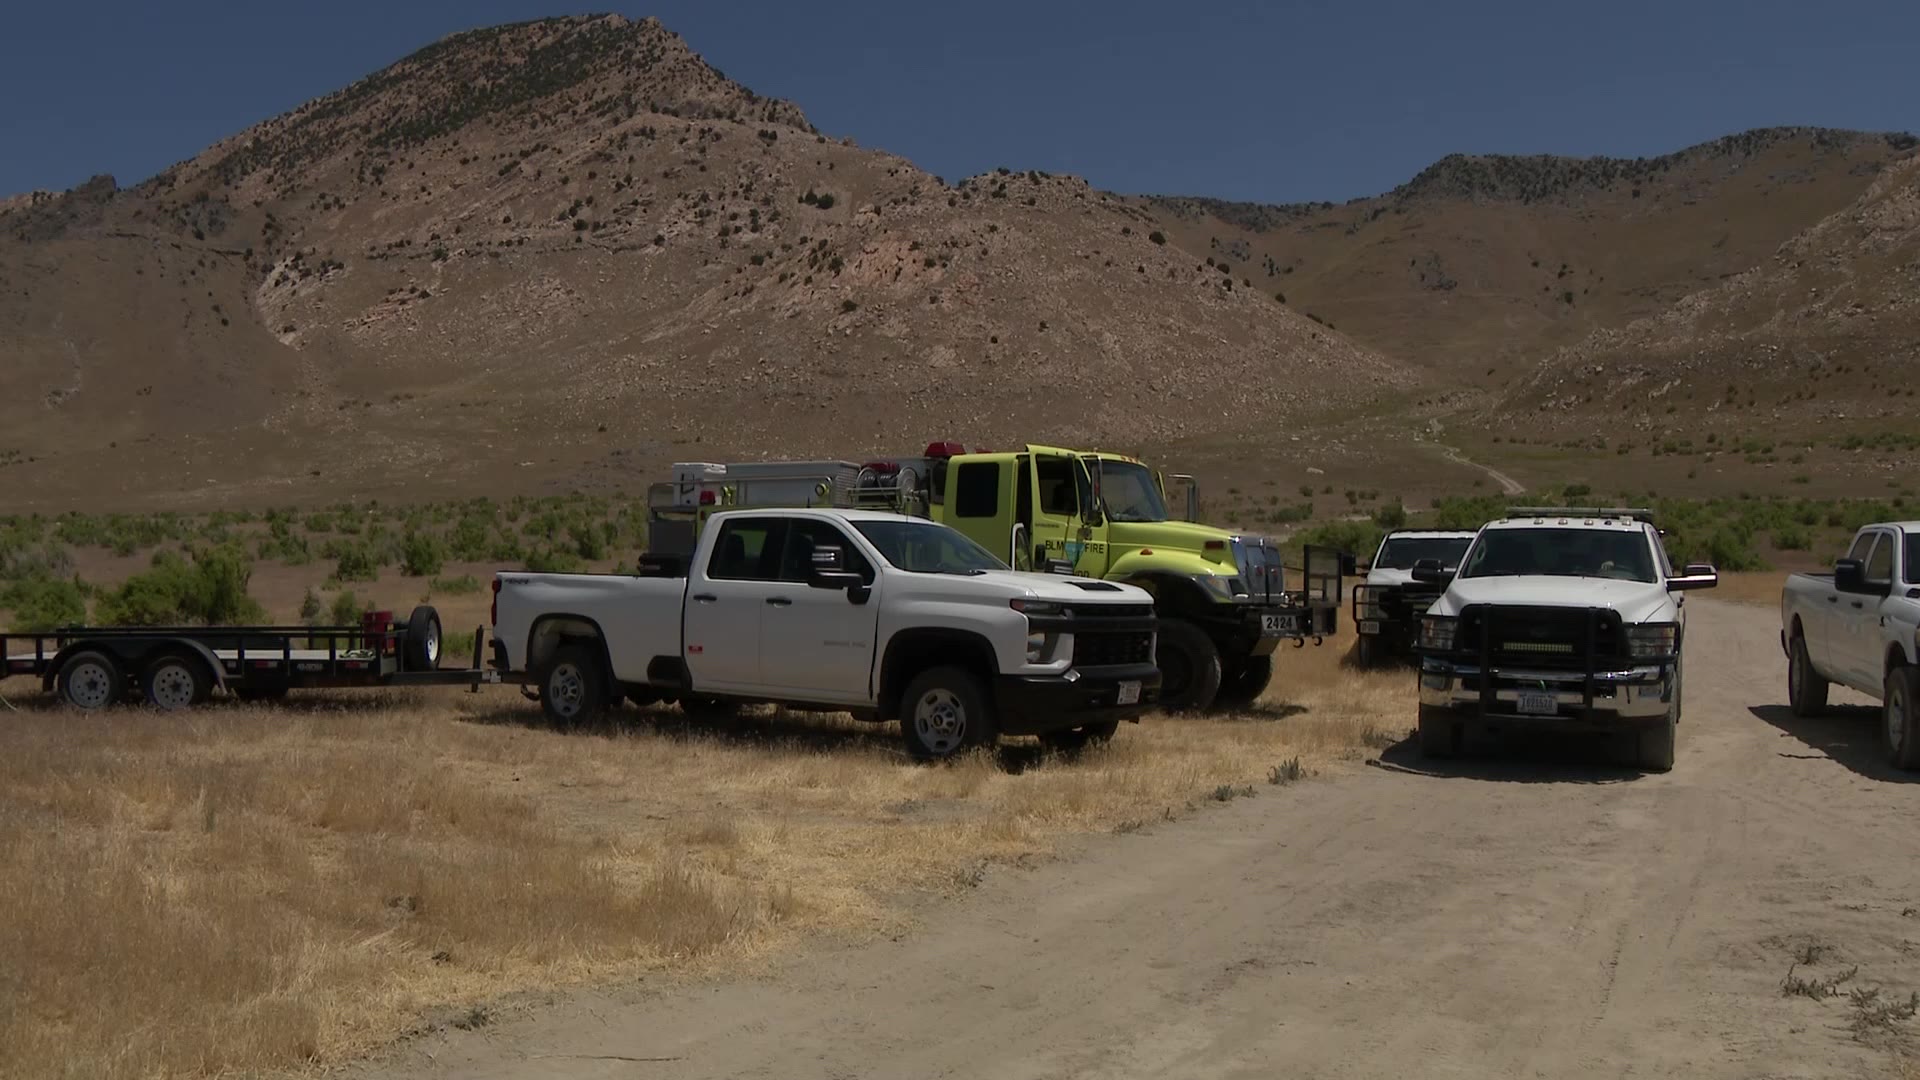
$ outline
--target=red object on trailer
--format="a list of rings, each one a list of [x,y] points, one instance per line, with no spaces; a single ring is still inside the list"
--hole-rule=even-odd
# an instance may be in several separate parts
[[[364,612],[361,619],[361,629],[365,647],[381,656],[394,655],[396,642],[391,630],[394,620],[392,610]]]

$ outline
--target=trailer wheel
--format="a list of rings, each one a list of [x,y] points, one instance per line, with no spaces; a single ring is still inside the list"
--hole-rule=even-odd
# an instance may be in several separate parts
[[[57,690],[60,698],[73,707],[88,711],[103,709],[121,699],[125,692],[126,682],[123,674],[113,659],[97,650],[77,653],[63,664],[57,676]]]
[[[405,669],[409,671],[430,671],[438,668],[441,654],[442,625],[436,609],[429,605],[421,605],[413,609],[408,622],[404,644],[403,659]]]
[[[213,681],[203,662],[194,657],[171,653],[158,657],[148,664],[142,676],[141,687],[148,702],[163,711],[177,711],[204,704],[212,694]]]
[[[543,713],[558,727],[570,727],[602,713],[608,706],[607,680],[598,650],[589,645],[569,644],[557,649],[546,664],[539,681]]]

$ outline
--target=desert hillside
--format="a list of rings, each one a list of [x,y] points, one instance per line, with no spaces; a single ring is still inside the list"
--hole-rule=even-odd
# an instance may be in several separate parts
[[[1134,445],[1196,431],[1249,431],[1414,389],[1417,376],[1296,313],[1245,272],[1226,273],[1165,240],[1143,208],[1065,176],[1003,171],[947,183],[902,159],[818,134],[796,106],[760,96],[722,77],[658,23],[609,16],[546,20],[453,35],[341,91],[239,134],[129,190],[104,177],[66,194],[14,199],[0,217],[0,461],[9,500],[23,506],[87,495],[120,501],[187,491],[243,499],[522,483],[633,482],[632,472],[678,456],[907,450],[937,436],[998,443],[1025,438]]]
[[[1820,423],[1830,431],[1861,423],[1871,431],[1912,424],[1920,409],[1920,216],[1920,159],[1909,158],[1885,169],[1856,201],[1784,243],[1762,263],[1623,328],[1601,331],[1547,358],[1508,396],[1507,405],[1537,407],[1570,416],[1603,412],[1655,428],[1748,426],[1760,419],[1765,432]]]
[[[1543,355],[1595,332],[1659,313],[1682,298],[1750,269],[1788,240],[1857,200],[1889,165],[1911,157],[1913,136],[1802,128],[1752,130],[1650,159],[1452,155],[1388,193],[1347,203],[1267,206],[1191,198],[1150,198],[1139,204],[1172,220],[1167,231],[1183,247],[1215,260],[1352,338],[1459,387],[1499,388]]]

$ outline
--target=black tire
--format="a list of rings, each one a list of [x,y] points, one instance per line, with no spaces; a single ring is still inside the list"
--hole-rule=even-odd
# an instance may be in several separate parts
[[[443,638],[441,621],[436,609],[428,605],[421,605],[413,609],[408,622],[403,645],[403,669],[407,671],[432,671],[439,667]]]
[[[289,688],[285,686],[241,686],[234,688],[233,692],[238,699],[244,702],[270,702],[283,700],[288,696]]]
[[[1451,758],[1458,754],[1461,742],[1462,726],[1452,712],[1436,707],[1423,705],[1418,708],[1418,738],[1422,756],[1430,758]]]
[[[69,658],[62,666],[56,678],[56,688],[60,699],[70,706],[86,711],[96,711],[121,701],[126,692],[126,678],[116,662],[107,654],[95,651],[83,651]]]
[[[1354,657],[1356,666],[1362,669],[1370,669],[1379,665],[1381,649],[1378,637],[1374,635],[1360,635],[1356,638]]]
[[[567,644],[557,649],[544,664],[538,681],[543,712],[551,723],[558,727],[568,728],[597,718],[605,712],[610,702],[607,676],[600,650],[594,646],[582,644]]]
[[[1663,773],[1671,771],[1674,765],[1677,736],[1678,706],[1677,700],[1662,723],[1656,726],[1638,732],[1638,765],[1644,771]]]
[[[900,701],[899,720],[907,752],[917,760],[928,761],[950,758],[973,747],[994,745],[998,738],[998,726],[991,699],[978,677],[958,667],[936,667],[923,671],[908,683]]]
[[[1900,770],[1920,770],[1920,668],[1901,666],[1889,671],[1885,679],[1882,702],[1883,708],[1882,737],[1889,763]]]
[[[1169,712],[1198,711],[1210,708],[1219,694],[1224,675],[1221,657],[1215,644],[1195,624],[1177,619],[1163,619],[1159,624],[1155,661],[1163,679],[1158,698],[1162,708]]]
[[[213,675],[201,657],[180,653],[166,653],[152,659],[145,667],[140,679],[141,692],[148,703],[164,711],[178,711],[202,705],[210,698],[214,687]]]
[[[1817,716],[1826,711],[1830,686],[1829,681],[1820,676],[1812,665],[1803,637],[1797,634],[1789,641],[1788,684],[1790,709],[1795,716],[1805,718]]]
[[[1118,720],[1102,723],[1086,725],[1080,727],[1043,733],[1039,737],[1044,747],[1059,753],[1069,753],[1076,752],[1092,744],[1103,744],[1111,741],[1118,728]]]
[[[739,703],[731,700],[696,695],[682,698],[679,703],[681,709],[690,718],[712,722],[728,721],[737,717],[740,709]]]
[[[1222,706],[1247,706],[1257,701],[1271,683],[1273,672],[1273,659],[1270,655],[1243,658],[1224,674],[1222,684],[1215,698],[1215,704]]]

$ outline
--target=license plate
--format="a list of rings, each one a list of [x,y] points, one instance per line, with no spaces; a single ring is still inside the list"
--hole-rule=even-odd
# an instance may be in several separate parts
[[[1122,705],[1137,704],[1140,699],[1142,683],[1138,681],[1130,680],[1119,683],[1117,694],[1117,704]]]
[[[1556,696],[1550,692],[1523,692],[1518,695],[1518,711],[1523,714],[1534,715],[1552,715],[1558,711],[1558,702]]]
[[[1286,615],[1264,614],[1262,618],[1262,635],[1284,635],[1296,633],[1298,628],[1298,620],[1296,615]]]
[[[1359,623],[1358,632],[1362,634],[1374,635],[1380,633],[1380,624],[1376,621],[1366,620]]]

